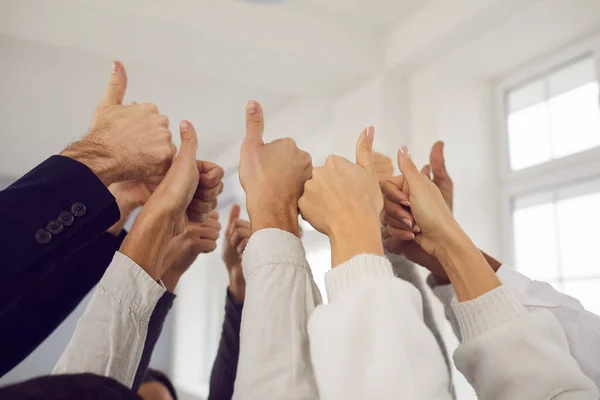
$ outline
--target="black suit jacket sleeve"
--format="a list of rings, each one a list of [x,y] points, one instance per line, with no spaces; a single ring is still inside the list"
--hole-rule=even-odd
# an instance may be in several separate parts
[[[122,231],[118,237],[108,233],[104,233],[95,240],[80,248],[54,267],[38,284],[30,287],[23,287],[23,294],[0,316],[0,326],[2,326],[0,344],[0,377],[8,372],[22,361],[46,339],[78,305],[84,297],[100,280],[110,263],[115,253],[120,247],[126,235],[126,231]]]
[[[43,329],[47,332],[37,336],[33,333],[24,333],[23,336],[33,335],[27,339],[38,343],[58,325],[92,286],[90,280],[97,282],[98,269],[88,275],[90,267],[85,264],[77,264],[77,257],[62,265],[67,257],[98,237],[119,219],[120,213],[114,197],[88,167],[67,157],[52,156],[0,193],[0,226],[2,230],[0,245],[0,268],[2,275],[0,282],[0,323],[3,346],[23,345],[18,354],[27,354],[32,350],[31,343],[13,341],[18,338],[12,329],[25,331],[26,325],[11,325],[23,323],[35,324],[34,318],[47,318],[44,323],[52,322]],[[98,245],[101,251],[111,252],[106,262],[98,258],[99,263],[93,268],[106,269],[118,245],[102,242]],[[46,292],[48,285],[55,285],[61,278],[65,280],[59,290]],[[97,257],[96,248],[77,256],[88,256],[90,260]],[[2,370],[18,362],[20,357],[15,354]],[[2,365],[6,359],[6,352],[2,351]]]
[[[213,366],[210,379],[209,400],[230,400],[233,395],[240,349],[240,331],[243,305],[239,305],[234,302],[228,289],[227,291],[225,310],[225,315],[219,347]]]
[[[46,267],[63,258],[84,244],[96,238],[118,220],[120,215],[115,199],[104,185],[87,166],[72,159],[61,156],[52,156],[29,172],[0,193],[0,224],[3,228],[0,244],[0,264],[4,275],[14,276],[29,273],[42,265]],[[40,238],[39,231],[48,233],[49,223],[56,221],[63,214],[63,227],[60,233]],[[68,215],[75,215],[72,220],[68,222]],[[47,243],[41,244],[47,239]]]

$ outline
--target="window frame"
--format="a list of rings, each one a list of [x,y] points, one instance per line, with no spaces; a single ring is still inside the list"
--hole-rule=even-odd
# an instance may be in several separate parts
[[[562,186],[600,177],[600,147],[594,148],[536,165],[513,171],[510,166],[509,139],[506,117],[507,113],[507,92],[537,79],[591,55],[595,61],[596,75],[600,82],[600,31],[596,31],[594,34],[570,44],[519,68],[495,83],[494,96],[496,105],[497,147],[499,151],[498,166],[499,167],[501,206],[500,214],[502,219],[502,257],[511,265],[515,265],[513,226],[513,201],[518,197],[526,195],[555,190]]]

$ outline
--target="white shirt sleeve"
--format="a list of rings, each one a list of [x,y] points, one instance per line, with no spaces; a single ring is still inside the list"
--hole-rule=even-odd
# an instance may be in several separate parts
[[[450,399],[447,367],[434,337],[423,321],[421,296],[414,286],[402,280],[395,278],[390,262],[383,257],[365,254],[357,256],[329,271],[326,276],[326,285],[330,303],[317,308],[309,320],[310,350],[321,400],[358,399]]]
[[[575,359],[570,355],[567,339],[560,325],[550,312],[544,310],[534,313],[528,312],[517,298],[506,286],[501,286],[473,300],[460,303],[453,301],[452,305],[464,340],[454,353],[456,366],[473,386],[479,398],[489,400],[537,400],[556,399],[569,400],[598,399],[600,395],[596,386],[588,377],[583,374]]]
[[[278,229],[265,229],[252,234],[243,256],[243,272],[246,282],[246,292],[241,324],[240,339],[240,352],[233,398],[237,400],[254,399],[319,399],[310,358],[307,328],[308,318],[316,306],[322,302],[320,294],[312,276],[301,241],[296,236]]]
[[[600,338],[600,317],[585,310],[579,301],[556,290],[548,283],[532,280],[506,265],[502,265],[497,271],[497,275],[505,286],[516,296],[529,312],[538,312],[545,310],[553,314],[560,324],[566,335],[571,355],[575,358],[583,372],[594,381],[596,385],[600,387]],[[456,318],[451,307],[451,302],[456,297],[451,285],[433,286],[433,291],[444,305],[447,315],[459,338],[461,333],[457,331]]]
[[[165,288],[151,278],[140,266],[120,252],[116,252],[112,261],[95,290],[92,297],[79,321],[71,339],[61,356],[52,373],[57,374],[91,373],[113,378],[126,386],[136,390],[144,375],[153,349],[174,298]]]

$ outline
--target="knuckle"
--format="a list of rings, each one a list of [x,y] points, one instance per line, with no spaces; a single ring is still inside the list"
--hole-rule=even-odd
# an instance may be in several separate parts
[[[143,107],[145,111],[146,111],[153,114],[158,114],[159,110],[157,105],[152,103],[145,103]]]

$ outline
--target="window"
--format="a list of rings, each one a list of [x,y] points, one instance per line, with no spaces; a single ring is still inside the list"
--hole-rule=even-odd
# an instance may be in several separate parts
[[[507,111],[506,121],[508,133],[510,164],[512,170],[518,170],[583,151],[600,145],[600,131],[599,86],[596,74],[596,66],[594,56],[587,55],[582,58],[552,70],[518,87],[508,90],[506,95]]]
[[[548,282],[558,290],[576,298],[590,311],[600,314],[600,259],[595,252],[600,242],[600,91],[598,78],[600,69],[600,38],[594,38],[528,68],[515,76],[509,77],[499,85],[498,99],[502,107],[503,127],[501,135],[504,152],[502,173],[505,219],[505,256],[512,258],[514,267],[530,278]]]
[[[559,290],[579,299],[587,309],[600,315],[600,260],[597,255],[597,248],[600,238],[599,230],[600,224],[600,179],[598,179],[532,195],[519,197],[513,203],[513,218],[515,267],[530,278],[549,282]]]

